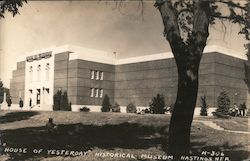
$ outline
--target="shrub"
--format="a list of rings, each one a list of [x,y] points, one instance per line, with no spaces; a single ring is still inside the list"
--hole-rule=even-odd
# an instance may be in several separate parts
[[[67,93],[67,91],[64,91],[62,97],[61,95],[60,106],[60,110],[63,111],[71,111],[71,103],[69,103]]]
[[[81,110],[79,111],[84,112],[89,112],[91,110],[85,106],[79,109]]]
[[[68,100],[67,91],[64,91],[63,94],[61,90],[58,90],[56,94],[54,95],[54,99],[53,110],[56,111],[60,110],[63,111],[69,111],[73,110],[71,108],[71,101],[69,104]]]
[[[126,108],[126,112],[129,113],[136,113],[137,111],[136,107],[133,103],[129,103]]]
[[[157,96],[152,98],[152,100],[149,105],[150,107],[150,111],[154,114],[164,114],[165,110],[164,111],[165,103],[164,96],[161,94],[157,94]]]
[[[110,100],[108,96],[109,95],[105,95],[103,100],[102,105],[101,111],[104,112],[110,112],[111,104],[110,105]]]
[[[3,84],[1,80],[0,82],[0,104],[3,102],[4,92]]]
[[[208,115],[207,111],[208,107],[206,99],[206,96],[201,96],[200,99],[201,104],[200,115],[203,116],[207,116]]]
[[[228,115],[229,114],[230,104],[230,99],[226,92],[224,91],[222,91],[218,97],[217,100],[217,104],[218,108],[216,109],[216,113],[220,113],[224,115]]]
[[[60,110],[60,106],[61,100],[60,102],[61,98],[62,92],[63,91],[59,90],[57,92],[53,97],[53,110],[56,111]]]
[[[146,113],[150,113],[150,111],[147,107],[144,111]]]
[[[120,106],[116,101],[115,103],[112,107],[112,109],[111,107],[112,112],[120,112]]]
[[[172,103],[167,107],[166,112],[168,112],[168,111],[172,114],[174,108],[174,104]]]
[[[6,96],[6,100],[5,100],[7,103],[8,107],[10,107],[12,103],[12,99],[10,95],[10,92],[8,88],[5,88]]]
[[[6,100],[8,107],[10,107],[12,103],[12,100],[10,95],[6,95]]]
[[[22,108],[23,108],[23,102],[22,98],[20,98],[19,103],[19,107]]]

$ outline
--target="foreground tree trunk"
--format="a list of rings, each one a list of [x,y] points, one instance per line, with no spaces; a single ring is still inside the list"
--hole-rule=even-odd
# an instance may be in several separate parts
[[[164,26],[164,33],[170,45],[176,62],[178,74],[178,87],[177,96],[171,119],[170,123],[169,132],[169,146],[168,153],[175,156],[175,159],[178,160],[178,156],[182,155],[189,154],[190,146],[190,134],[194,111],[196,104],[198,89],[198,76],[199,66],[203,51],[206,45],[206,42],[209,34],[208,30],[210,13],[210,8],[209,1],[194,0],[194,10],[188,11],[193,17],[192,24],[192,31],[188,35],[187,40],[182,39],[179,23],[179,14],[177,9],[175,8],[170,0],[166,0],[164,1],[160,1],[156,4],[161,14]]]
[[[170,123],[169,132],[169,153],[177,156],[185,154],[189,154],[190,144],[190,133],[193,116],[197,98],[198,88],[198,73],[199,67],[200,57],[190,56],[190,59],[185,59],[184,61],[189,63],[177,63],[178,75],[178,87],[177,96]]]

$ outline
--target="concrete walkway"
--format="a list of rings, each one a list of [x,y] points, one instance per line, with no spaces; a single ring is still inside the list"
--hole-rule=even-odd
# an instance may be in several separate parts
[[[248,131],[241,131],[227,130],[222,127],[221,127],[212,121],[197,120],[195,121],[200,122],[213,129],[221,131],[229,132],[243,134],[250,134],[250,132]]]

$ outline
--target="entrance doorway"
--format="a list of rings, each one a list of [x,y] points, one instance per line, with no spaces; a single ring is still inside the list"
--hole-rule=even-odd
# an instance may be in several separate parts
[[[41,90],[39,89],[37,89],[37,104],[40,104],[41,100],[40,101],[41,95]]]

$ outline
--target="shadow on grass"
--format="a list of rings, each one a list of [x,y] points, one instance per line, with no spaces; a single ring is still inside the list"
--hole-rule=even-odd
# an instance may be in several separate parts
[[[89,125],[85,125],[78,123],[80,124],[59,125],[56,131],[50,134],[46,129],[46,127],[34,127],[11,130],[4,131],[2,139],[3,142],[7,143],[6,147],[27,147],[28,151],[37,148],[44,149],[45,151],[51,149],[59,149],[70,150],[85,151],[90,150],[95,147],[103,149],[112,149],[116,148],[133,149],[146,149],[160,145],[160,146],[167,143],[166,134],[164,132],[167,127],[160,127],[144,126],[137,124],[124,123],[116,125],[105,125],[101,126]],[[8,153],[12,160],[24,160],[28,158],[38,157],[31,153],[25,154],[21,154]],[[45,152],[41,157],[49,157]]]
[[[29,118],[38,114],[39,114],[38,112],[30,111],[25,111],[23,112],[14,112],[8,113],[5,115],[0,117],[0,124],[14,122],[24,120],[30,119]]]
[[[8,130],[3,131],[1,141],[7,143],[6,147],[19,148],[28,148],[28,154],[16,153],[7,153],[11,156],[9,160],[23,160],[44,158],[56,156],[57,155],[48,155],[47,150],[53,149],[75,151],[86,151],[95,148],[110,150],[117,148],[130,149],[132,154],[134,149],[147,149],[160,146],[166,153],[168,144],[167,139],[168,134],[166,131],[167,126],[145,126],[134,123],[123,123],[116,125],[107,124],[102,126],[92,125],[84,125],[79,123],[77,124],[64,124],[58,125],[58,128],[53,133],[49,133],[45,126],[39,127],[32,127]],[[224,152],[233,161],[241,161],[249,157],[249,153],[246,148],[247,143],[243,145],[241,143],[237,145],[229,145],[231,143],[223,142],[219,145],[214,146],[206,145],[209,140],[194,141],[192,143],[192,150],[194,155],[200,156],[202,150]],[[38,155],[31,152],[34,148],[39,149],[43,149],[43,153]],[[207,134],[195,135],[193,139],[201,139],[208,136],[205,135]],[[148,153],[153,153],[153,150]]]

